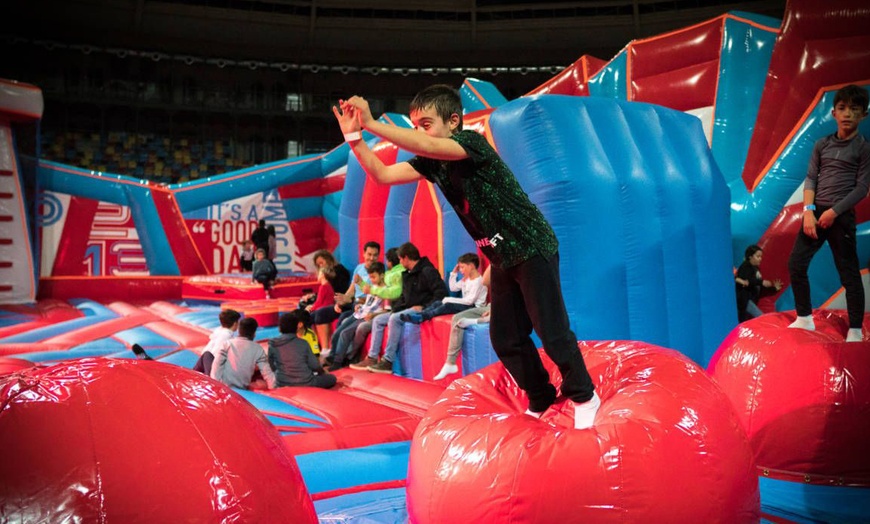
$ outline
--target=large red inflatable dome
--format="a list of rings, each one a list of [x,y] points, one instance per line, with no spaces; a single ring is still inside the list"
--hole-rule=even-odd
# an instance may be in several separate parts
[[[574,430],[571,403],[559,401],[539,421],[524,414],[528,400],[500,363],[452,383],[418,427],[412,443],[407,489],[409,518],[416,523],[443,523],[638,522],[758,522],[760,510],[758,484],[749,443],[727,398],[700,367],[676,351],[637,342],[601,342],[579,344],[602,402],[592,429]],[[552,379],[558,386],[560,374],[545,356]]]
[[[772,478],[821,484],[870,486],[870,454],[866,450],[870,435],[870,342],[848,343],[844,341],[848,326],[846,312],[839,310],[822,310],[814,314],[816,331],[787,328],[795,318],[795,313],[770,313],[741,324],[725,340],[711,362],[709,371],[731,400],[750,439],[761,474]],[[870,316],[865,315],[863,333],[870,333]]]
[[[294,458],[286,453],[278,433],[255,408],[224,386],[190,370],[163,363],[131,360],[86,359],[45,368],[33,368],[0,378],[0,520],[19,522],[274,522],[313,523],[318,521]]]

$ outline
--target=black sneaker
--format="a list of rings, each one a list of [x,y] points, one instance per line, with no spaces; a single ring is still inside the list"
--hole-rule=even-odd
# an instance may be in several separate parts
[[[393,368],[393,362],[389,361],[384,358],[382,358],[379,362],[367,368],[370,372],[388,374],[392,374]]]
[[[139,344],[133,344],[131,348],[132,352],[136,355],[136,358],[140,360],[153,360],[145,351]]]

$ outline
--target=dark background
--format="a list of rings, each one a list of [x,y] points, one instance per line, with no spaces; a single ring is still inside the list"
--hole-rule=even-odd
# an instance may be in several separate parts
[[[130,152],[158,141],[164,148],[148,146],[158,154],[181,147],[214,152],[217,142],[222,155],[236,159],[230,166],[207,164],[208,174],[302,154],[327,151],[342,140],[329,108],[339,98],[358,92],[371,101],[374,112],[406,113],[409,100],[421,88],[436,82],[459,86],[466,77],[492,81],[509,100],[521,96],[585,54],[609,61],[631,40],[665,33],[735,10],[782,18],[785,0],[762,0],[739,2],[690,0],[674,1],[616,0],[581,1],[431,0],[390,2],[335,0],[13,0],[5,5],[0,31],[4,57],[0,63],[0,77],[38,85],[44,92],[43,156],[76,165],[96,162],[81,150],[83,141],[114,155],[115,145]],[[173,182],[199,161],[195,153],[191,162],[176,162],[166,175]],[[136,175],[133,159],[102,166],[113,172]]]

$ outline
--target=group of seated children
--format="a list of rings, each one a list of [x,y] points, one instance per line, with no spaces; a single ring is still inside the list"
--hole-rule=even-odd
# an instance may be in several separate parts
[[[402,278],[406,268],[399,261],[398,248],[390,248],[385,255],[386,266],[374,266],[376,260],[367,263],[371,254],[368,248],[364,254],[365,277],[361,276],[359,266],[355,271],[353,289],[341,296],[337,296],[336,310],[346,307],[341,303],[351,303],[355,297],[356,304],[346,312],[342,312],[339,318],[338,325],[331,339],[331,347],[335,348],[333,357],[328,355],[333,351],[325,351],[327,361],[331,363],[330,370],[336,370],[348,364],[357,357],[361,349],[372,330],[373,322],[375,318],[387,312],[387,304],[400,296],[402,292]],[[370,306],[367,311],[361,312],[357,306],[363,307],[367,302]],[[357,323],[347,318],[357,312]],[[375,306],[373,301],[380,299],[380,306]],[[370,266],[375,268],[374,272],[369,271]]]
[[[333,333],[331,353],[328,357],[331,361],[330,371],[334,371],[345,366],[348,360],[354,357],[357,349],[361,346],[370,331],[370,324],[374,317],[384,312],[384,298],[370,292],[364,295],[364,300],[354,305],[352,313],[340,321]],[[386,268],[382,262],[373,262],[367,267],[369,287],[378,287],[382,285]],[[369,323],[368,331],[360,330],[358,337],[358,329],[362,323]],[[357,280],[357,284],[362,284],[363,280]]]
[[[447,287],[436,268],[410,243],[388,250],[385,256],[387,267],[379,263],[380,243],[369,241],[363,247],[361,262],[356,266],[346,291],[332,283],[344,278],[336,278],[338,268],[344,275],[346,271],[326,249],[316,252],[313,258],[318,270],[318,289],[306,290],[299,302],[299,307],[311,312],[321,348],[321,362],[334,371],[350,364],[355,368],[379,372],[392,372],[391,364],[400,343],[401,325],[407,322],[418,324],[440,315],[452,315],[469,310],[474,310],[456,319],[452,326],[447,358],[438,379],[457,372],[456,358],[462,343],[464,329],[481,319],[488,322],[487,289],[479,270],[480,260],[476,253],[467,253],[460,256],[448,279],[450,291],[462,293],[459,297],[447,296]],[[367,357],[358,363],[353,363],[370,333],[374,333]],[[385,359],[378,360],[385,330],[390,326]]]
[[[220,326],[214,330],[193,369],[233,387],[249,388],[257,369],[269,389],[284,386],[307,386],[331,388],[337,381],[323,366],[328,363],[330,372],[346,366],[377,372],[391,372],[405,322],[419,324],[437,316],[454,314],[445,364],[434,379],[438,380],[458,371],[457,356],[461,348],[464,330],[471,325],[489,321],[489,306],[486,302],[489,268],[481,276],[479,257],[473,253],[462,254],[449,277],[449,289],[462,293],[460,297],[447,297],[446,287],[437,270],[410,242],[386,252],[387,266],[373,259],[378,255],[366,257],[364,280],[355,272],[354,281],[347,293],[339,294],[347,298],[355,287],[361,292],[355,302],[351,301],[348,313],[341,316],[332,338],[332,350],[321,353],[318,337],[312,329],[312,311],[328,305],[329,300],[335,300],[334,310],[339,311],[338,294],[334,293],[328,277],[331,267],[321,267],[318,273],[320,284],[317,293],[304,296],[299,308],[283,315],[279,320],[279,336],[269,340],[267,351],[254,341],[258,325],[254,318],[242,318],[237,311],[226,309],[219,314]],[[375,330],[366,358],[352,365],[368,335]],[[384,329],[388,324],[390,328],[385,356],[379,359]],[[133,349],[139,359],[151,359],[141,347],[134,344]]]
[[[279,321],[279,336],[268,340],[268,350],[254,342],[258,325],[254,318],[241,318],[241,314],[234,310],[226,309],[219,314],[220,326],[213,331],[207,344],[193,369],[232,387],[247,389],[251,387],[252,380],[258,370],[269,389],[286,386],[305,386],[331,388],[336,384],[336,377],[327,373],[321,365],[317,356],[319,348],[316,344],[309,313],[298,309],[283,315]],[[141,346],[134,344],[132,348],[138,359],[152,360]],[[238,329],[238,337],[233,335]]]
[[[351,285],[351,276],[346,267],[336,261],[332,254],[327,249],[322,249],[315,252],[313,256],[313,261],[318,270],[318,279],[321,285],[317,292],[317,306],[310,308],[314,327],[321,346],[325,350],[329,349],[332,323],[339,317],[340,311],[335,310],[337,294],[342,292]],[[376,253],[374,259],[378,258]],[[379,254],[379,244],[377,248]],[[328,285],[324,285],[324,280]]]
[[[361,362],[350,364],[353,369],[365,369],[378,373],[392,373],[394,362],[400,348],[404,322],[420,323],[436,316],[455,313],[472,308],[483,307],[486,295],[486,289],[479,271],[479,257],[471,252],[461,256],[450,276],[450,287],[454,290],[464,292],[461,298],[447,297],[447,288],[439,272],[426,257],[421,257],[418,249],[411,243],[405,243],[396,250],[399,261],[404,270],[401,274],[401,288],[391,299],[391,310],[375,317],[371,322],[372,336],[366,357]],[[438,375],[439,379],[459,370],[455,364],[456,356],[454,352]],[[462,330],[469,325],[470,321],[462,326],[457,323],[452,326],[450,339],[458,341],[456,353],[462,342]],[[387,333],[386,345],[383,341],[385,329]],[[383,344],[384,354],[378,359]],[[374,292],[377,286],[372,286],[368,291]],[[477,318],[470,314],[469,318]]]

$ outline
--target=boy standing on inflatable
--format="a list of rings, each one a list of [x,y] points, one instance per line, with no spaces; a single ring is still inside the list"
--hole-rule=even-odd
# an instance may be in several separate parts
[[[491,261],[491,342],[498,357],[529,398],[529,415],[539,418],[555,401],[556,393],[530,335],[533,327],[541,338],[545,351],[562,373],[562,393],[574,403],[576,429],[592,427],[600,402],[570,326],[561,291],[559,268],[558,242],[552,229],[537,207],[531,202],[508,167],[482,135],[462,128],[462,108],[459,93],[448,85],[434,85],[419,92],[410,104],[410,117],[415,130],[401,128],[374,120],[365,98],[354,96],[332,108],[346,140],[366,172],[381,184],[401,184],[425,178],[439,187],[478,246]],[[416,155],[409,161],[386,166],[360,137],[362,128]]]
[[[850,328],[846,338],[846,342],[859,342],[863,340],[862,330],[865,302],[864,292],[857,250],[855,206],[866,196],[870,187],[870,145],[859,132],[859,123],[866,117],[868,108],[868,93],[866,89],[849,84],[836,92],[832,114],[837,124],[837,133],[820,138],[815,144],[810,160],[803,193],[804,209],[801,228],[789,259],[788,265],[795,302],[797,318],[789,327],[814,330],[810,292],[807,270],[813,257],[826,241],[830,246],[842,285],[845,289]]]

